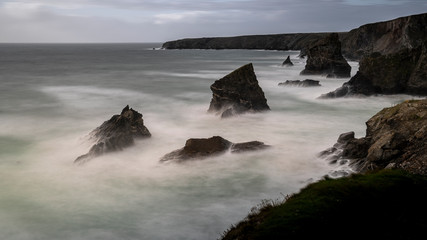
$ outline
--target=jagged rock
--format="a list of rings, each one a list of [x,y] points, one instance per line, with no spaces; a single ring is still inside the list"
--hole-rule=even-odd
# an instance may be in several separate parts
[[[314,87],[321,86],[319,83],[319,81],[310,79],[307,79],[302,81],[300,80],[286,80],[286,82],[279,83],[278,85],[280,86],[284,86],[301,87]]]
[[[290,59],[290,56],[288,56],[284,62],[283,61],[282,66],[293,66],[293,64]]]
[[[228,117],[247,112],[256,112],[270,110],[263,91],[259,85],[254,71],[252,63],[243,66],[222,78],[214,82],[210,87],[213,93],[208,112],[214,112],[222,115],[222,117]]]
[[[351,67],[344,58],[341,53],[341,43],[339,39],[339,35],[337,33],[333,33],[326,37],[314,42],[307,47],[306,50],[307,57],[308,57],[305,68],[300,74],[303,75],[326,75],[327,77],[336,78],[334,77],[343,78],[350,77]]]
[[[350,165],[357,171],[362,172],[387,168],[395,168],[402,169],[417,174],[427,174],[427,99],[422,100],[416,100],[406,101],[393,107],[384,109],[367,121],[367,129],[365,137],[358,139],[354,138],[354,133],[348,133],[341,135],[337,143],[331,148],[320,153],[321,157],[325,158],[333,163],[350,161]]]
[[[91,148],[88,153],[78,157],[75,161],[75,163],[83,163],[93,158],[108,152],[119,151],[134,144],[134,139],[151,137],[151,134],[144,124],[141,114],[131,108],[127,105],[122,111],[120,115],[114,115],[107,121],[90,133],[90,137],[96,142]]]
[[[358,95],[391,94],[401,94],[401,93],[417,95],[427,95],[427,42],[423,45],[414,49],[404,49],[395,54],[383,55],[379,53],[375,53],[365,57],[359,62],[359,72],[341,87],[332,92],[323,95],[319,98],[331,98]]]
[[[214,136],[210,138],[203,138],[197,139],[193,138],[187,140],[184,147],[167,154],[161,158],[160,162],[173,161],[180,162],[188,160],[202,159],[219,155],[229,151],[232,153],[238,153],[248,151],[260,150],[269,147],[263,143],[258,141],[247,142],[243,143],[233,143],[219,136]]]

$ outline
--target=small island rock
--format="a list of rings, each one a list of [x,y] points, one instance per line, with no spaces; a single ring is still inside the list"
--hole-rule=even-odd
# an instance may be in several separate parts
[[[292,66],[295,65],[291,62],[290,57],[289,55],[284,62],[283,61],[282,66]]]
[[[300,80],[286,80],[286,82],[279,83],[278,85],[281,86],[301,87],[316,87],[321,86],[319,83],[319,81],[310,79],[307,79],[302,81]]]
[[[88,153],[78,157],[75,161],[75,163],[83,163],[93,158],[108,152],[119,151],[134,144],[134,139],[139,139],[151,137],[149,130],[145,127],[142,115],[128,106],[126,106],[122,111],[120,115],[115,115],[101,125],[90,133],[90,137],[95,140],[96,143],[92,146]]]
[[[219,155],[229,151],[232,153],[237,153],[249,151],[260,150],[269,147],[263,143],[258,141],[254,141],[241,143],[233,143],[219,136],[214,136],[210,138],[192,138],[187,140],[185,146],[182,148],[174,151],[165,155],[160,161],[165,162],[170,161],[181,162],[189,160],[202,159]]]

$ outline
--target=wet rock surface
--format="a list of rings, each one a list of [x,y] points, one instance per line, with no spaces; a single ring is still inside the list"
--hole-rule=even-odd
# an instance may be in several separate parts
[[[88,153],[78,157],[75,161],[75,163],[83,163],[93,158],[109,152],[119,151],[133,145],[135,139],[141,139],[151,137],[151,134],[144,124],[141,114],[128,106],[126,106],[122,111],[120,115],[114,115],[110,119],[94,130],[89,134],[91,139],[95,141],[95,143],[90,149]]]

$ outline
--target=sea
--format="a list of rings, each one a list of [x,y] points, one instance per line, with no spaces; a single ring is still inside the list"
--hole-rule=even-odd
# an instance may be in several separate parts
[[[318,99],[320,95],[336,89],[349,79],[328,79],[324,76],[299,76],[300,71],[304,69],[306,59],[299,57],[299,51],[233,50],[163,50],[160,43],[130,43],[126,44],[0,44],[0,239],[11,240],[212,240],[220,238],[224,231],[244,218],[257,207],[268,201],[279,202],[310,184],[327,176],[339,177],[352,172],[346,164],[331,164],[318,156],[319,152],[332,146],[342,132],[354,131],[357,137],[364,137],[366,129],[365,122],[381,109],[392,106],[412,97],[407,95],[396,95],[331,99]],[[245,114],[225,119],[207,112],[212,95],[210,84],[247,63],[252,63],[260,86],[264,92],[271,111]],[[93,143],[87,138],[90,132],[123,109],[127,105],[143,114],[144,124],[152,134],[151,138],[136,141],[134,146],[95,158],[80,166],[73,163],[78,156],[87,153]],[[210,158],[179,163],[164,163],[159,161],[165,154],[183,147],[188,138],[208,138],[213,136],[220,136],[232,142],[261,141],[271,146],[266,150],[236,154],[228,153]],[[277,86],[281,81],[319,79],[321,86],[308,88]],[[295,66],[287,67],[281,65],[288,55]],[[354,76],[358,69],[358,62],[349,61]]]

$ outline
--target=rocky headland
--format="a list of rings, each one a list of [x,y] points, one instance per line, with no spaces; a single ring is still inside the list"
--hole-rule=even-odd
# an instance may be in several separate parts
[[[367,128],[365,137],[359,138],[354,138],[354,132],[345,133],[340,135],[336,144],[331,148],[319,154],[333,163],[337,162],[343,164],[349,164],[356,172],[365,172],[387,168],[404,170],[411,173],[427,175],[427,99],[422,100],[409,100],[390,108],[386,108],[379,112],[366,122]]]
[[[252,63],[249,63],[235,70],[229,74],[213,83],[210,87],[212,91],[212,97],[208,111],[209,112],[220,114],[222,118],[230,117],[239,114],[250,112],[257,112],[270,110],[263,91],[259,85]]]
[[[352,78],[341,87],[329,93],[323,95],[319,98],[330,98],[345,97],[357,95],[364,95],[366,96],[378,94],[398,94],[427,95],[427,41],[424,44],[412,49],[407,48],[391,54],[383,55],[379,53],[374,53],[370,55],[363,57],[359,63],[359,70]]]
[[[199,160],[220,155],[225,153],[229,151],[232,153],[239,153],[243,152],[259,150],[264,149],[270,147],[262,142],[257,141],[253,141],[240,143],[233,143],[219,136],[214,136],[210,138],[192,138],[187,140],[184,147],[167,154],[159,161],[164,162],[181,162],[191,160]]]
[[[407,48],[411,49],[419,46],[427,37],[427,13],[402,17],[387,21],[367,24],[359,27],[348,32],[342,32],[338,33],[342,46],[342,55],[348,59],[359,60],[364,56],[376,52],[383,54],[391,54]],[[324,38],[331,33],[291,33],[289,34],[261,35],[244,36],[203,38],[191,38],[165,42],[162,48],[169,49],[254,49],[277,50],[302,50],[314,41]]]
[[[341,53],[341,43],[339,37],[337,33],[332,33],[325,37],[313,42],[306,47],[305,53],[307,57],[307,60],[305,68],[299,75],[326,75],[327,78],[350,78],[351,67],[344,58]]]
[[[126,106],[119,115],[112,116],[109,120],[104,122],[103,124],[92,131],[89,135],[90,137],[95,143],[90,149],[88,153],[78,157],[74,162],[79,164],[88,161],[93,158],[101,155],[105,153],[123,150],[123,149],[133,145],[135,139],[141,139],[151,137],[151,134],[145,125],[141,114],[128,106]]]

